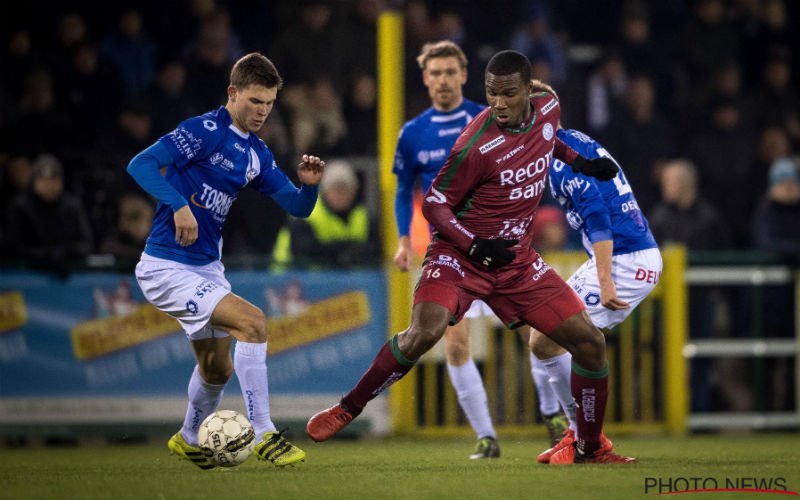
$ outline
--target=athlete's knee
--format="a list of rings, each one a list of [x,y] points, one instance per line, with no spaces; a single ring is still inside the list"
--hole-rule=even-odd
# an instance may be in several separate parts
[[[258,307],[249,307],[239,316],[237,328],[240,333],[239,340],[255,343],[263,343],[267,341],[266,322],[266,318],[263,312]]]
[[[531,352],[540,360],[546,360],[562,354],[567,351],[542,333],[532,328],[531,332],[529,344]]]
[[[405,355],[411,359],[417,359],[431,349],[441,337],[443,333],[443,329],[437,331],[434,325],[426,324],[413,324],[403,333],[400,345],[401,351]]]
[[[469,341],[469,329],[466,324],[467,319],[462,322],[447,329],[445,333],[445,351],[448,364],[456,366],[462,365],[470,359],[471,355]]]
[[[578,314],[566,320],[550,334],[550,339],[555,341],[571,353],[575,362],[582,367],[588,370],[598,371],[604,369],[606,362],[605,339],[601,331],[593,325],[585,314]]]
[[[576,346],[574,351],[572,351],[573,359],[581,366],[589,370],[593,370],[598,371],[604,369],[606,362],[606,351],[605,338],[601,331],[592,325],[587,323],[586,327],[579,330],[580,334],[576,338]]]

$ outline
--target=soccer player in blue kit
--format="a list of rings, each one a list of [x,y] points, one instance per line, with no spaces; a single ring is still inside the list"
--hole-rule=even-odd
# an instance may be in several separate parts
[[[423,193],[427,190],[445,162],[454,143],[465,126],[486,107],[463,97],[463,87],[467,79],[467,58],[459,46],[451,41],[446,40],[424,44],[417,59],[432,106],[405,124],[398,140],[393,168],[398,184],[395,202],[395,212],[399,235],[398,247],[393,262],[400,271],[408,271],[413,263],[413,249],[410,237],[414,190],[419,179]],[[468,320],[493,314],[483,301],[475,301],[465,315],[465,320],[447,328],[444,336],[448,375],[457,395],[458,402],[478,438],[476,447],[470,458],[475,459],[500,457],[500,449],[488,405],[487,395],[478,369],[471,355]],[[546,381],[548,376],[535,357],[531,355],[533,377],[543,377],[540,399],[544,417],[549,424],[560,415],[558,401]],[[554,434],[560,437],[562,428]]]
[[[611,182],[600,182],[591,177],[575,172],[562,161],[554,159],[550,171],[549,182],[552,195],[567,211],[566,217],[571,227],[582,232],[584,246],[590,258],[566,281],[583,302],[593,324],[602,330],[609,330],[624,321],[638,304],[655,288],[662,271],[662,259],[656,242],[621,167]],[[549,375],[549,382],[570,421],[570,426],[559,443],[538,455],[537,460],[541,463],[573,463],[576,437],[576,404],[571,392],[570,379],[572,356],[567,351],[543,334],[533,329],[530,339],[531,350],[542,362]],[[582,156],[589,159],[603,157],[614,159],[599,143],[578,130],[559,129],[556,136]],[[610,450],[613,444],[603,435],[603,446]]]
[[[267,460],[280,467],[303,461],[306,453],[287,441],[270,418],[266,357],[267,337],[264,313],[257,307],[232,292],[221,261],[222,228],[232,204],[241,190],[248,186],[272,197],[284,210],[297,217],[307,217],[314,208],[325,163],[315,156],[304,155],[296,171],[302,187],[297,188],[277,166],[270,150],[255,133],[263,126],[275,103],[282,80],[272,62],[260,53],[250,53],[238,60],[232,68],[226,105],[201,116],[190,118],[132,159],[127,170],[145,190],[159,201],[150,234],[136,271],[136,276],[145,297],[156,307],[177,319],[191,342],[197,362],[188,385],[189,403],[182,429],[167,442],[171,452],[203,469],[214,468],[213,464],[198,445],[197,434],[200,423],[217,408],[229,377],[235,372],[240,384],[248,416],[255,430],[257,443],[254,450],[259,459]],[[236,341],[234,359],[229,355],[234,337]]]

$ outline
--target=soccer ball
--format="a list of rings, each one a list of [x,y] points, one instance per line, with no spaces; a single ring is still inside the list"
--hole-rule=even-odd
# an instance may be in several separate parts
[[[244,463],[252,453],[255,443],[255,434],[252,425],[244,415],[232,410],[220,410],[209,415],[201,424],[198,431],[198,438],[199,446],[210,452],[210,457],[219,467],[233,467]]]

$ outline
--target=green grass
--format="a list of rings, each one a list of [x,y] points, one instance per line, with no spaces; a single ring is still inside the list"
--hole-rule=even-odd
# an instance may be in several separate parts
[[[168,455],[164,442],[138,445],[110,445],[0,449],[0,499],[168,499],[216,500],[231,499],[315,500],[336,499],[470,500],[541,499],[619,499],[655,497],[655,489],[645,494],[645,478],[712,477],[722,483],[729,478],[784,478],[787,489],[800,492],[800,434],[701,435],[686,438],[632,437],[617,439],[617,451],[638,457],[642,463],[630,466],[548,466],[535,464],[535,455],[546,445],[542,439],[502,439],[502,459],[475,461],[466,459],[474,442],[466,440],[425,440],[403,439],[336,441],[318,444],[305,440],[295,441],[308,452],[307,461],[296,468],[279,469],[254,459],[237,468],[204,471]],[[787,495],[744,493],[702,493],[679,496],[684,499],[798,498]]]

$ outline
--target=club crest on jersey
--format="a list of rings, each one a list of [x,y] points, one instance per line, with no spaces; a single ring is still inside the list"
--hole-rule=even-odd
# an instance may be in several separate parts
[[[492,140],[484,145],[480,146],[479,150],[482,155],[485,154],[505,142],[505,137],[501,135]]]
[[[546,104],[540,109],[542,115],[545,115],[554,108],[558,105],[558,101],[554,98],[553,98]]]
[[[256,177],[261,173],[260,161],[256,153],[251,148],[250,155],[250,161],[246,173],[246,182],[248,183],[252,181]]]
[[[542,132],[545,140],[549,141],[553,138],[553,134],[554,132],[552,124],[548,123],[546,123],[543,128]]]

